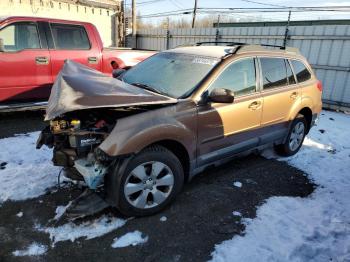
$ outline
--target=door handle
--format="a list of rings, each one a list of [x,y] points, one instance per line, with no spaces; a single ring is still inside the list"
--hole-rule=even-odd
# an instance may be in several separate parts
[[[293,92],[290,96],[291,99],[296,99],[298,95],[298,92]]]
[[[88,63],[93,64],[97,64],[97,57],[88,57]]]
[[[45,65],[49,64],[49,61],[48,57],[36,57],[35,60],[36,64],[39,65]]]
[[[261,104],[261,102],[259,101],[255,101],[251,103],[248,107],[248,108],[252,110],[256,110],[256,109],[260,108]]]

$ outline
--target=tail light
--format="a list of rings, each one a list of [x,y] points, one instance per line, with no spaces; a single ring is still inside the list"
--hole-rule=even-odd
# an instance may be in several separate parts
[[[322,92],[323,88],[322,83],[319,79],[317,82],[317,87],[320,92]]]

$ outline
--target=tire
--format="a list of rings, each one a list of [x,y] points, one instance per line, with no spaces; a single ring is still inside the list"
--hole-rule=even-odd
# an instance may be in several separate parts
[[[297,115],[299,116],[295,119],[294,119],[292,123],[288,134],[284,144],[277,145],[275,148],[276,151],[279,155],[287,157],[296,154],[300,149],[302,145],[307,132],[307,123],[305,117],[301,115]]]
[[[110,175],[106,189],[108,197],[115,205],[121,213],[127,216],[146,216],[154,214],[162,210],[175,199],[176,195],[181,191],[184,181],[184,176],[182,164],[176,156],[169,150],[161,146],[156,145],[147,148],[142,151],[128,160],[124,160],[116,164],[113,171],[108,175]]]

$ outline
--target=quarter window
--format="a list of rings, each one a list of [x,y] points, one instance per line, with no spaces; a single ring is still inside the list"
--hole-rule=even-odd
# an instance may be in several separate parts
[[[289,85],[296,84],[295,78],[290,65],[288,61],[289,60],[285,60],[286,65],[287,69],[287,73],[288,83]]]
[[[35,23],[14,23],[0,30],[0,37],[3,41],[5,51],[11,52],[12,51],[18,51],[26,49],[37,49],[41,48],[40,43],[37,27]]]
[[[80,26],[61,24],[51,24],[51,29],[56,49],[73,50],[86,50],[90,49],[90,43],[86,32],[84,27]]]
[[[309,80],[311,78],[311,74],[310,73],[303,63],[301,61],[293,60],[292,59],[292,63],[294,70],[295,74],[297,78],[298,82],[303,82]]]
[[[267,89],[284,86],[288,84],[287,78],[287,74],[286,65],[284,59],[280,58],[260,58],[262,70],[263,84],[263,89]]]
[[[222,88],[231,90],[234,92],[235,96],[244,95],[256,92],[256,81],[255,64],[253,58],[246,58],[248,59],[243,59],[233,63],[226,68],[220,75],[212,84],[208,90],[212,90],[218,88]]]

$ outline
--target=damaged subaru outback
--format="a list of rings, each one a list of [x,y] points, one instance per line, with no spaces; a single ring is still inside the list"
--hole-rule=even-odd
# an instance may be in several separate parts
[[[306,135],[317,119],[321,109],[322,86],[304,57],[294,48],[267,49],[260,45],[249,45],[238,43],[222,46],[206,45],[202,43],[195,46],[181,47],[158,53],[129,69],[116,79],[104,75],[92,69],[71,61],[66,62],[53,87],[44,119],[51,122],[42,132],[37,143],[37,149],[44,144],[53,149],[53,165],[63,166],[64,174],[71,179],[84,181],[87,189],[77,200],[70,212],[79,216],[90,203],[98,210],[112,205],[124,214],[130,216],[145,216],[158,212],[174,200],[185,182],[208,167],[215,166],[240,155],[272,147],[282,156],[290,156],[298,152]]]

